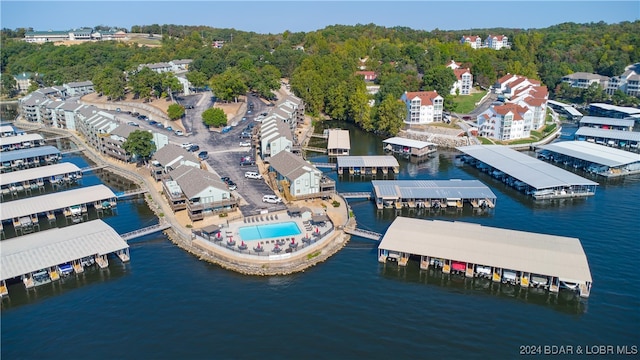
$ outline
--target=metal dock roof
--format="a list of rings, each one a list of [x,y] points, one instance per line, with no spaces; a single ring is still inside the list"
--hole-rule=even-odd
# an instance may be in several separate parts
[[[96,201],[114,198],[117,196],[106,186],[101,184],[93,186],[49,194],[12,201],[9,206],[3,206],[0,216],[0,221],[26,216],[33,214],[62,209],[70,206],[89,203]]]
[[[64,162],[45,166],[17,171],[4,174],[0,177],[0,186],[3,186],[24,181],[48,177],[50,176],[61,175],[80,171],[80,168],[72,163]]]
[[[600,138],[622,140],[640,142],[640,132],[616,130],[603,129],[587,127],[581,127],[575,132],[575,136],[588,136],[596,138]]]
[[[357,168],[368,167],[398,167],[399,164],[396,158],[392,156],[377,156],[342,156],[337,158],[337,164],[338,168],[351,167]]]
[[[634,120],[630,119],[629,120],[613,118],[605,117],[588,116],[584,116],[579,122],[581,124],[593,124],[604,125],[621,126],[631,128],[634,126]]]
[[[599,183],[584,178],[507,147],[498,145],[470,145],[456,148],[459,150],[494,168],[499,170],[521,181],[538,190],[563,186],[580,185],[593,186]]]
[[[372,183],[376,197],[386,199],[478,199],[496,199],[496,195],[485,185],[481,182],[477,180],[455,180],[373,180]]]
[[[405,146],[407,147],[421,149],[430,146],[436,146],[436,144],[434,143],[405,138],[399,137],[393,137],[382,141],[384,145],[385,144],[391,144],[401,146]]]
[[[575,158],[610,167],[618,167],[637,162],[640,162],[640,154],[630,152],[592,143],[585,141],[563,141],[540,146],[539,148]]]
[[[350,149],[350,144],[349,131],[341,129],[329,129],[328,134],[328,142],[327,149]]]
[[[0,138],[0,146],[4,146],[22,143],[25,142],[35,141],[40,140],[44,140],[43,136],[39,134],[27,134],[23,135],[19,135],[7,137],[4,137]]]
[[[0,262],[0,280],[5,280],[43,269],[86,257],[96,255],[104,255],[129,247],[116,231],[101,220],[95,220],[71,226],[43,231],[6,240],[0,242],[1,251]]]
[[[387,230],[379,245],[380,249],[403,252],[416,255],[422,255],[451,260],[557,277],[561,280],[575,282],[592,282],[588,261],[579,239],[575,238],[489,227],[476,224],[455,221],[455,222],[397,217]]]
[[[51,155],[56,154],[60,154],[60,151],[56,147],[52,146],[41,146],[32,148],[18,150],[6,152],[0,152],[0,162],[5,162],[41,156]]]

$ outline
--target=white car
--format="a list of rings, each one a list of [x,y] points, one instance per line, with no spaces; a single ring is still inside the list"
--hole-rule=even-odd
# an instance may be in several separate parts
[[[274,195],[264,195],[262,201],[266,203],[278,204],[282,202],[282,199]]]
[[[184,135],[183,131],[179,130],[176,130],[175,133],[175,135],[179,136],[183,136]]]
[[[255,172],[247,171],[249,172],[245,172],[245,178],[253,179],[257,179],[259,180],[263,179],[262,175],[256,172]]]
[[[184,143],[180,145],[183,149],[187,149],[191,147],[192,146],[194,145],[191,143]]]
[[[251,145],[251,143],[249,142],[240,142],[239,145],[241,147],[250,147]]]

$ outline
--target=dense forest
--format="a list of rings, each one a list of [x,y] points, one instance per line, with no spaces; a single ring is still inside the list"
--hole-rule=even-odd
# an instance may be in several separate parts
[[[398,99],[404,91],[436,90],[445,97],[445,109],[455,110],[455,105],[447,90],[456,78],[444,65],[453,60],[471,69],[478,87],[488,87],[504,74],[513,73],[540,80],[549,88],[552,96],[569,96],[575,101],[592,100],[593,91],[576,92],[559,85],[562,76],[575,72],[591,72],[609,76],[620,75],[629,64],[640,62],[640,21],[613,24],[599,23],[582,24],[566,23],[543,29],[481,29],[462,31],[424,31],[401,27],[388,28],[372,24],[349,26],[337,25],[306,33],[261,34],[230,29],[218,29],[202,26],[163,25],[133,26],[130,32],[162,34],[162,44],[159,48],[110,41],[86,43],[72,46],[57,46],[51,43],[31,44],[19,40],[25,29],[2,29],[0,64],[4,94],[11,89],[11,74],[29,72],[43,74],[39,80],[43,86],[90,79],[104,92],[112,91],[117,98],[126,87],[133,91],[137,89],[149,96],[143,87],[149,82],[158,89],[151,94],[162,96],[175,84],[169,79],[153,78],[149,73],[136,82],[135,70],[139,64],[193,58],[188,78],[197,87],[210,86],[220,99],[232,101],[239,95],[251,90],[272,98],[271,90],[278,87],[280,77],[289,77],[292,91],[306,101],[308,112],[314,115],[326,114],[332,118],[353,121],[366,129],[394,133],[397,127]],[[458,41],[464,35],[478,35],[484,38],[490,33],[507,35],[512,43],[511,50],[474,49]],[[379,93],[371,100],[361,78],[354,75],[361,59],[366,59],[366,68],[378,72]],[[598,100],[632,104],[638,100],[618,94],[612,99],[596,91]],[[210,45],[215,41],[224,41],[224,46],[218,50]],[[370,109],[368,102],[375,99],[375,106]]]

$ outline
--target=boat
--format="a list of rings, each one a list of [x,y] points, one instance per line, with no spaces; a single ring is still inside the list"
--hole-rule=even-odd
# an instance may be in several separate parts
[[[83,267],[87,267],[91,266],[95,264],[95,259],[92,257],[86,257],[81,259],[81,264]]]
[[[579,285],[578,283],[575,283],[561,280],[560,283],[560,287],[563,288],[571,290],[577,290],[577,289]]]
[[[451,265],[451,268],[453,271],[464,272],[466,271],[466,263],[463,262],[453,261]]]
[[[548,283],[548,278],[544,276],[538,275],[534,275],[532,274],[530,278],[530,281],[533,286],[537,287],[542,286],[546,286]]]
[[[46,284],[51,282],[51,279],[49,275],[48,271],[43,269],[33,273],[33,278],[32,276],[35,286]]]
[[[60,273],[62,276],[66,276],[72,274],[73,272],[73,268],[71,264],[69,263],[65,263],[57,266]]]
[[[510,283],[515,285],[517,282],[517,275],[515,271],[509,270],[503,270],[502,278],[502,282],[505,283]]]
[[[480,276],[485,276],[490,278],[492,276],[492,272],[491,267],[488,266],[476,265],[476,274]]]

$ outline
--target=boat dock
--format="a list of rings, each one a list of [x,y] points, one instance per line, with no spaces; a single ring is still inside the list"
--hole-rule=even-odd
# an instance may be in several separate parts
[[[327,152],[330,157],[341,156],[348,156],[350,153],[350,144],[349,131],[341,129],[327,129],[328,137]]]
[[[95,220],[72,226],[55,229],[2,241],[2,251],[0,255],[0,293],[3,297],[8,294],[6,281],[15,278],[19,278],[27,289],[43,284],[58,280],[63,276],[73,273],[82,273],[85,267],[97,264],[103,269],[109,265],[108,255],[113,253],[123,262],[130,261],[129,246],[115,230],[101,220]]]
[[[507,147],[499,145],[470,145],[456,148],[467,155],[459,157],[462,161],[479,169],[537,200],[550,199],[585,197],[594,195],[598,183],[587,179]]]
[[[466,203],[474,208],[495,208],[497,196],[488,187],[478,180],[461,180],[453,179],[451,180],[373,180],[374,199],[378,209],[389,208],[401,209],[405,207],[412,208],[424,208],[437,209],[456,208],[461,209]]]
[[[62,156],[61,152],[54,146],[39,146],[41,147],[30,148],[11,151],[4,151],[0,153],[1,172],[4,173],[53,164],[58,162]]]
[[[378,260],[383,263],[397,262],[399,266],[406,266],[410,259],[417,259],[421,269],[426,270],[432,267],[440,270],[445,274],[455,274],[462,277],[483,277],[493,281],[514,286],[543,288],[556,294],[562,288],[578,293],[580,297],[588,298],[592,284],[592,279],[587,258],[579,239],[490,227],[470,223],[397,217],[385,233],[378,247]]]
[[[413,157],[422,157],[433,153],[437,151],[437,145],[434,143],[422,141],[399,137],[393,137],[383,141],[384,150],[387,151],[405,156]]]
[[[367,176],[376,177],[378,172],[381,172],[385,178],[389,173],[398,174],[399,172],[399,164],[396,158],[392,156],[339,156],[337,159],[337,171],[340,176],[346,173],[350,176],[357,175],[363,177]]]
[[[39,134],[26,134],[24,135],[20,135],[8,137],[4,137],[0,138],[0,151],[12,151],[42,146],[46,145],[45,144],[45,140],[43,136]]]
[[[580,119],[579,124],[580,127],[600,128],[601,129],[610,130],[633,131],[635,121],[632,119],[624,120],[626,119],[622,119],[603,117],[589,116],[585,116]]]
[[[20,193],[24,192],[29,194],[36,190],[42,192],[47,182],[53,186],[70,183],[82,178],[82,170],[72,163],[63,162],[56,164],[7,173],[0,176],[0,188],[3,200],[6,195],[16,196]]]
[[[621,149],[636,152],[640,151],[640,132],[616,130],[611,130],[599,128],[585,127],[581,127],[574,133],[574,138],[575,140],[592,142],[597,144],[620,148]]]
[[[161,220],[161,222],[155,225],[153,225],[120,235],[124,241],[128,241],[147,235],[157,232],[162,231],[171,227],[171,224],[167,222]]]
[[[640,154],[630,152],[585,141],[564,141],[560,142],[556,142],[546,145],[539,146],[538,158],[556,163],[561,163],[566,166],[581,170],[608,178],[617,177],[636,174],[640,173]]]
[[[3,206],[0,218],[1,222],[12,222],[17,235],[23,235],[34,231],[39,230],[39,214],[45,214],[50,224],[54,224],[56,220],[56,213],[62,213],[66,220],[74,223],[81,222],[88,218],[88,206],[93,206],[100,216],[105,209],[114,209],[116,206],[116,195],[104,184],[81,188],[12,201],[10,206]]]

